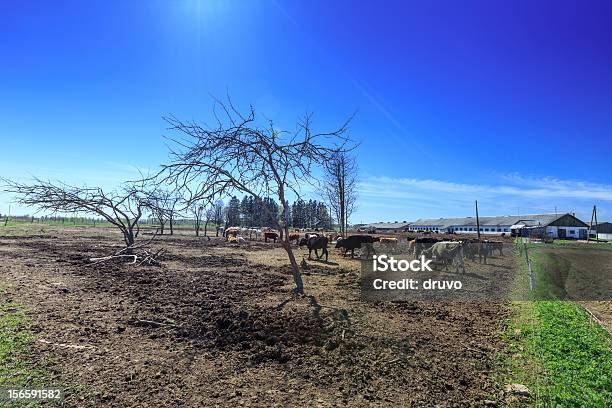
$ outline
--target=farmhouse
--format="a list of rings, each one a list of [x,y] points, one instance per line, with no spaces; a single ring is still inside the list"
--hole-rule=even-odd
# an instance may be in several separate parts
[[[532,234],[539,233],[554,238],[587,239],[588,226],[572,214],[565,214],[542,214],[507,216],[479,217],[480,233],[486,235],[518,235],[527,233]],[[457,233],[476,234],[478,230],[476,217],[464,217],[462,218],[452,218],[422,219],[410,224],[408,230],[416,232],[421,231],[431,231],[441,233]]]
[[[591,229],[592,237],[596,232],[598,240],[599,239],[606,240],[612,240],[612,223],[608,222],[602,222],[604,223],[600,223],[595,227],[594,225],[592,231]]]

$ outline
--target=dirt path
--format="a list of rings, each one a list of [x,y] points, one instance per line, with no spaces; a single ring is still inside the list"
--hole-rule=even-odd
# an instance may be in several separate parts
[[[257,264],[253,260],[279,255],[274,244],[254,244],[246,251],[215,240],[208,241],[191,237],[164,237],[156,244],[170,251],[162,267],[139,267],[123,265],[87,265],[86,258],[108,253],[117,241],[113,233],[87,229],[71,231],[53,229],[0,237],[0,284],[7,286],[9,295],[29,309],[39,341],[35,347],[41,356],[53,355],[65,382],[83,385],[83,392],[67,396],[68,405],[125,407],[144,406],[392,406],[481,406],[497,392],[491,378],[493,353],[502,346],[498,340],[499,324],[509,313],[501,303],[367,303],[360,300],[357,272],[346,268],[324,269],[316,265],[304,279],[309,296],[294,298],[289,295],[292,283],[286,267]]]

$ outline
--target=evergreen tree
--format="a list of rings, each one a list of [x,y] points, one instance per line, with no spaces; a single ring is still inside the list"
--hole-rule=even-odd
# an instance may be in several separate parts
[[[240,225],[245,226],[253,226],[253,217],[254,213],[253,208],[253,197],[249,196],[244,196],[240,204],[240,213],[241,221]]]
[[[227,211],[227,222],[228,226],[236,226],[240,225],[240,202],[236,196],[233,196],[230,200],[228,204]]]
[[[305,219],[305,203],[302,199],[298,199],[298,200],[294,202],[292,210],[293,226],[296,228],[305,228],[306,224]]]

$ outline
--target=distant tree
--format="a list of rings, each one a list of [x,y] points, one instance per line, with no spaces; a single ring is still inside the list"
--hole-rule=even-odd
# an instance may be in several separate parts
[[[191,203],[190,208],[189,206],[190,211],[194,217],[194,225],[196,236],[199,236],[200,229],[201,223],[206,214],[206,208],[202,202],[196,202]],[[206,234],[206,227],[205,229],[205,236]]]
[[[173,235],[174,229],[173,231],[175,221],[179,214],[178,208],[179,204],[183,199],[183,198],[177,191],[169,195],[167,212],[169,225],[170,229],[170,235]]]
[[[281,209],[281,215],[280,213],[281,218],[285,218],[289,220],[289,226],[293,226],[293,223],[292,208],[287,199],[284,206]]]
[[[270,120],[263,124],[257,123],[253,108],[244,116],[231,104],[218,103],[219,112],[213,116],[218,120],[215,127],[204,127],[196,123],[183,122],[173,117],[166,119],[172,128],[183,135],[172,154],[172,162],[162,167],[169,180],[178,185],[192,184],[196,178],[199,184],[196,194],[201,198],[236,191],[253,196],[257,203],[264,203],[264,198],[274,195],[280,203],[286,203],[287,194],[293,193],[299,196],[298,188],[305,182],[313,182],[313,167],[322,165],[337,152],[343,150],[348,140],[344,137],[348,122],[335,131],[316,134],[311,131],[311,116],[307,116],[297,124],[296,131],[291,134],[276,128]],[[288,235],[288,212],[284,212],[283,220],[278,218],[278,213],[273,214],[265,204],[263,208],[274,228],[283,231],[282,245],[287,253],[292,269],[296,292],[303,293],[303,284],[299,265],[295,258]]]
[[[355,158],[349,155],[348,151],[337,151],[330,160],[325,163],[324,170],[324,181],[322,190],[322,194],[324,198],[330,205],[340,228],[340,233],[345,236],[349,220],[354,210],[357,197],[357,174],[358,170]]]
[[[265,197],[262,204],[263,208],[264,217],[263,222],[263,226],[276,228],[278,224],[279,216],[279,207],[277,203],[273,199],[269,197]]]
[[[210,206],[205,210],[204,215],[205,224],[204,227],[204,235],[207,236],[208,225],[214,218],[216,214],[214,206]],[[217,234],[218,236],[218,231]]]
[[[330,216],[326,205],[322,202],[317,202],[317,224],[319,228],[328,229],[332,229],[332,224]]]
[[[227,222],[229,226],[240,226],[240,202],[236,196],[233,196],[230,200],[227,207]]]
[[[293,226],[297,228],[306,228],[305,206],[305,202],[301,199],[297,199],[293,204],[292,212],[293,222]]]
[[[224,224],[225,214],[225,206],[223,200],[218,200],[214,202],[212,209],[213,214],[212,219],[217,228],[216,229],[216,236],[218,237],[219,232],[219,228]]]
[[[165,230],[165,226],[169,219],[170,214],[168,210],[171,205],[172,200],[170,191],[157,188],[147,188],[143,190],[146,197],[146,206],[159,225],[159,232],[162,236]]]
[[[241,225],[246,226],[252,227],[254,224],[254,214],[255,216],[254,207],[254,202],[253,197],[245,195],[241,201],[240,206],[241,221]]]

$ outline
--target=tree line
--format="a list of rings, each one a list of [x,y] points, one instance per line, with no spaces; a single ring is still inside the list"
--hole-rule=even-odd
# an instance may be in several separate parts
[[[300,199],[296,200],[290,205],[288,201],[282,208],[273,198],[266,197],[260,202],[253,196],[244,196],[241,201],[234,195],[229,201],[225,209],[227,226],[260,227],[275,227],[276,221],[279,217],[284,218],[283,211],[287,211],[288,226],[295,228],[305,228],[312,229],[317,228],[328,229],[332,229],[332,220],[327,206],[323,202],[311,199],[307,201]]]

